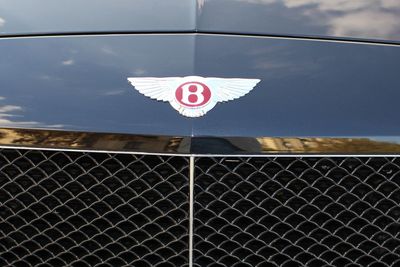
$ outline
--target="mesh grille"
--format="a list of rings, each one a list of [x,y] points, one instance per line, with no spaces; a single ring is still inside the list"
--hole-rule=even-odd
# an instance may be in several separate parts
[[[196,160],[194,242],[195,266],[396,266],[400,266],[400,166],[400,158],[295,158],[201,158]]]
[[[185,266],[188,261],[188,159],[180,157],[141,156],[117,154],[33,151],[2,149],[0,155],[0,266],[10,265],[15,266],[176,266]]]
[[[400,266],[400,158],[366,157],[329,158],[325,157],[309,158],[209,158],[196,158],[194,212],[194,266]],[[147,156],[116,154],[0,149],[0,266],[188,266],[189,158],[172,156]]]

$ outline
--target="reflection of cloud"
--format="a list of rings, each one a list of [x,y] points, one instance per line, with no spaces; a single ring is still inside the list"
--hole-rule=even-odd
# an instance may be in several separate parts
[[[204,5],[206,0],[197,0],[197,6],[199,10],[203,8]]]
[[[13,111],[19,111],[23,109],[19,106],[11,105],[3,105],[5,106],[0,106],[0,113],[10,112]],[[0,115],[1,117],[1,114]]]
[[[29,127],[38,126],[41,125],[37,122],[18,122],[9,120],[2,117],[0,113],[0,126],[3,127]]]
[[[400,8],[400,1],[398,0],[382,0],[382,6],[385,8]]]
[[[331,20],[331,33],[335,35],[342,36],[351,36],[355,35],[362,34],[366,31],[366,25],[368,25],[368,31],[366,34],[383,37],[388,36],[397,31],[399,31],[400,23],[399,17],[395,15],[389,14],[382,14],[382,12],[375,12],[363,11],[358,13],[347,14],[341,17],[335,18]]]
[[[126,90],[109,90],[111,91],[104,92],[103,95],[107,96],[111,96],[124,94]]]
[[[5,20],[4,19],[0,17],[0,27],[1,27],[5,24]]]
[[[257,62],[254,67],[256,70],[260,70],[265,71],[265,75],[276,78],[283,78],[297,73],[301,74],[305,72],[309,72],[311,73],[319,69],[320,66],[316,63],[306,62],[298,64],[293,64],[293,62],[286,62],[274,60],[270,59],[271,60]]]
[[[32,127],[37,126],[44,127],[61,128],[65,126],[63,125],[45,125],[41,123],[34,121],[13,121],[12,118],[21,117],[23,117],[21,115],[17,115],[13,112],[23,111],[23,109],[21,106],[13,105],[0,105],[0,127]],[[0,96],[0,100],[5,100],[5,97]]]
[[[266,70],[270,70],[283,69],[288,70],[289,68],[293,68],[293,64],[289,63],[279,62],[267,61],[264,61],[257,63],[255,67],[257,69]]]
[[[355,10],[363,8],[400,8],[400,1],[396,0],[341,0],[328,0],[330,1],[322,0],[236,0],[236,1],[252,3],[257,4],[264,4],[283,3],[286,7],[291,8],[301,7],[306,6],[310,6],[314,5],[318,10],[323,11],[348,11]]]
[[[245,2],[257,4],[270,4],[275,3],[278,1],[276,0],[238,0],[236,1]],[[298,0],[300,1],[302,0]]]
[[[69,60],[62,61],[62,65],[68,66],[71,65],[72,65],[76,62],[72,59],[67,59]]]
[[[62,79],[58,77],[48,75],[44,74],[45,75],[41,75],[37,76],[37,79],[45,81],[61,81]]]
[[[318,10],[323,11],[347,11],[356,10],[361,8],[368,7],[371,3],[371,1],[363,0],[331,0],[327,1],[315,0],[284,0],[284,3],[286,7],[291,8],[299,7],[313,4],[316,5]],[[376,0],[371,0],[374,1]]]
[[[108,47],[103,47],[102,49],[101,47],[101,52],[105,53],[103,54],[113,55],[117,55],[117,53],[112,49]]]
[[[9,119],[17,116],[13,114],[11,114],[8,112],[23,111],[22,107],[13,105],[5,105],[1,106],[0,104],[0,126],[5,127],[3,126],[12,127],[18,126],[22,127],[22,126],[26,127],[39,125],[39,123],[34,121],[28,122],[21,122],[11,121],[13,120]]]
[[[400,8],[400,0],[309,0],[235,0],[238,1],[259,4],[276,4],[281,3],[287,8],[303,8],[302,14],[315,20],[319,20],[317,24],[329,26],[329,33],[338,36],[361,37],[386,38],[392,35],[400,35],[400,21],[398,11]]]
[[[133,72],[134,75],[139,76],[146,74],[146,70],[142,69],[135,69]]]

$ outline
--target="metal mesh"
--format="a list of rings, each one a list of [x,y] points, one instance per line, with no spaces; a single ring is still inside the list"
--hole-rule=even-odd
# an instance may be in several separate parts
[[[196,160],[194,242],[195,266],[368,266],[400,266],[400,158],[287,158],[200,158]]]
[[[32,151],[1,149],[0,157],[0,266],[168,266],[186,266],[188,262],[188,159],[180,157],[138,156],[118,154]]]
[[[196,158],[194,217],[194,266],[400,266],[400,158],[365,157],[355,158],[298,158],[290,157],[268,158]],[[147,156],[117,154],[0,149],[0,266],[188,266],[189,161],[186,157]]]

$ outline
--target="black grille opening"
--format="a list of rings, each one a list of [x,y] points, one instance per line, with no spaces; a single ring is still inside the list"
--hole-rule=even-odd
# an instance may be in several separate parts
[[[185,266],[188,262],[188,172],[188,159],[181,157],[129,155],[123,154],[90,153],[0,149],[0,266]]]
[[[194,237],[194,266],[400,266],[400,159],[380,157],[308,157],[302,158],[290,157],[228,158],[202,157],[195,160]],[[189,161],[187,157],[27,150],[0,149],[0,266],[188,266],[189,186]]]
[[[195,266],[400,266],[400,158],[367,157],[353,158],[306,158],[280,157],[278,158],[200,158],[196,160],[194,242]]]

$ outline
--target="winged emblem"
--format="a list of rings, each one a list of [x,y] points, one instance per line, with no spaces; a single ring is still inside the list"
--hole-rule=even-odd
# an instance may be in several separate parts
[[[128,80],[134,87],[138,91],[142,94],[152,99],[160,101],[169,102],[174,109],[184,116],[189,117],[199,117],[204,115],[213,108],[220,102],[225,102],[239,98],[250,92],[260,81],[259,79],[220,78],[193,76],[186,77],[172,77],[160,78],[150,77],[128,78]]]

